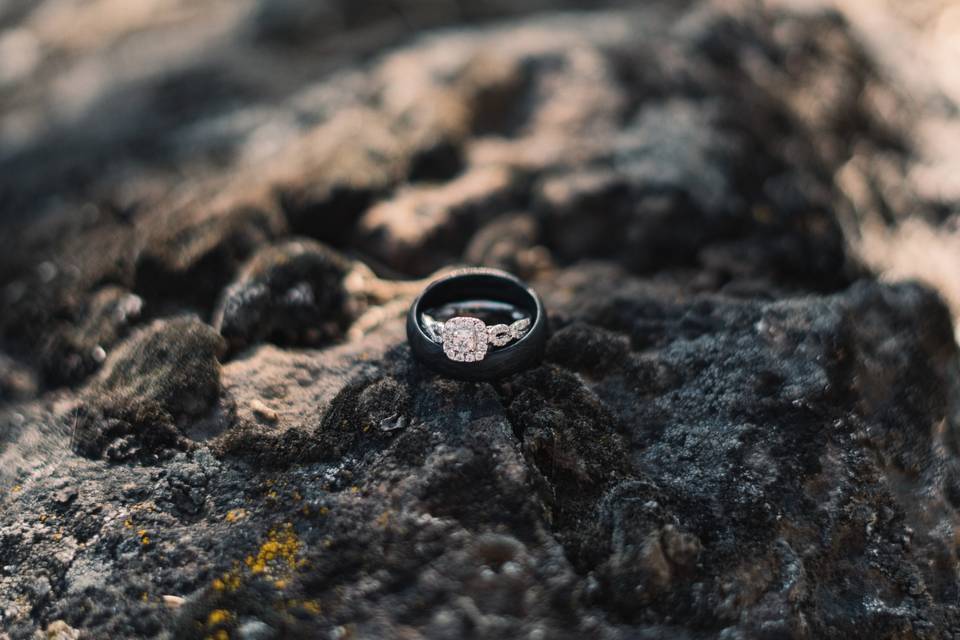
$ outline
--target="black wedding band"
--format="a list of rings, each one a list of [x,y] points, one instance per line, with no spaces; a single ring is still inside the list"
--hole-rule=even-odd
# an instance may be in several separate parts
[[[534,366],[542,359],[548,332],[547,318],[541,301],[535,292],[515,276],[499,270],[478,268],[459,271],[439,279],[430,284],[412,304],[407,317],[406,329],[409,344],[416,359],[433,370],[449,377],[473,381],[498,379]],[[500,313],[500,318],[486,322],[482,319],[485,310]],[[432,316],[436,313],[455,317]]]

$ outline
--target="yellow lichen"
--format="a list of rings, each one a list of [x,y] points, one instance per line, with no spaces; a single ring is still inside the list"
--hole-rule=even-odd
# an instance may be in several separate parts
[[[226,514],[224,519],[228,522],[234,522],[246,516],[246,511],[243,509],[230,509]]]
[[[301,544],[293,528],[293,524],[288,522],[279,527],[270,530],[265,541],[259,547],[255,555],[246,555],[242,564],[235,561],[233,570],[213,579],[211,585],[214,590],[219,592],[234,591],[240,588],[245,567],[252,575],[260,575],[273,580],[276,588],[283,589],[287,586],[287,579],[292,571],[305,565],[305,561],[299,558]]]
[[[232,571],[223,573],[221,577],[215,578],[212,582],[213,589],[217,591],[235,591],[241,586],[241,578],[238,566]]]
[[[233,615],[230,611],[223,609],[214,609],[208,614],[207,623],[207,627],[211,629],[225,624],[232,619]],[[206,636],[215,640],[220,640],[229,638],[228,632],[224,629],[219,629],[210,636]]]
[[[297,558],[300,548],[300,543],[293,529],[292,524],[288,523],[279,529],[273,529],[269,531],[267,540],[261,545],[256,556],[247,556],[246,563],[252,573],[257,574],[264,573],[272,563],[281,563],[291,570],[297,566]]]
[[[229,611],[222,609],[215,609],[209,613],[207,622],[208,626],[214,626],[230,620],[231,615]]]

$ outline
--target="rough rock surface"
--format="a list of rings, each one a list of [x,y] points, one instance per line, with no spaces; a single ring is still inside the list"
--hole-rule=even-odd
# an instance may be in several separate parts
[[[522,19],[401,38],[389,30],[398,6],[410,28],[520,11],[496,1],[457,15],[418,13],[414,2],[359,14],[352,3],[210,3],[196,15],[111,12],[96,2],[31,11],[24,1],[0,9],[0,220],[0,638],[272,638],[774,639],[960,637],[960,366],[951,313],[936,293],[918,284],[883,282],[855,246],[859,222],[882,210],[892,226],[914,214],[932,229],[948,228],[960,192],[931,188],[930,157],[911,143],[917,114],[960,122],[951,93],[900,85],[853,14],[786,3],[664,3]],[[413,361],[404,340],[402,314],[425,277],[464,262],[505,267],[530,280],[545,299],[553,330],[542,365],[493,384],[441,379]],[[173,57],[148,72],[121,55],[173,31],[192,58]],[[56,126],[44,133],[24,115],[23,104],[47,107]],[[88,75],[60,75],[71,51]],[[322,63],[324,45],[342,54]],[[69,93],[82,78],[90,95]]]

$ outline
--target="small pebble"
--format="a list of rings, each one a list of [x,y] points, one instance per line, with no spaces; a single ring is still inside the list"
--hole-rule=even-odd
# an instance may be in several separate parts
[[[250,408],[257,417],[270,422],[275,422],[278,418],[278,413],[269,407],[261,401],[255,399],[250,404]]]

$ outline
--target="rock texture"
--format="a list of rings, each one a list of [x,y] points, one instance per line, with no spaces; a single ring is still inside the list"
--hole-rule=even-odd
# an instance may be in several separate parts
[[[937,293],[917,283],[885,283],[862,245],[867,222],[880,210],[891,237],[907,219],[948,231],[960,192],[930,188],[929,155],[912,143],[919,113],[957,125],[950,92],[900,84],[854,13],[773,3],[667,3],[522,18],[401,38],[390,30],[399,7],[409,29],[520,11],[504,2],[455,13],[420,13],[416,2],[359,14],[352,4],[202,2],[197,15],[110,12],[99,2],[34,10],[20,1],[1,9],[0,78],[7,88],[0,139],[0,638],[194,638],[603,639],[960,638],[960,369],[952,315]],[[404,340],[402,314],[430,276],[464,263],[504,267],[529,280],[545,298],[553,330],[542,365],[503,380],[479,384],[442,379],[414,362]],[[51,107],[77,79],[59,76],[68,51],[89,64],[85,102],[76,94],[46,134],[16,110],[24,103]],[[147,73],[143,57],[116,69],[116,58],[171,30],[192,58],[172,58]],[[98,29],[67,38],[61,30],[66,19]]]

